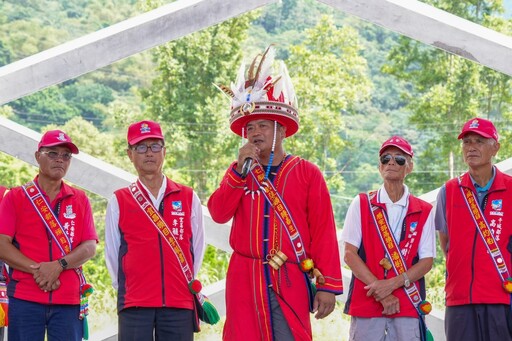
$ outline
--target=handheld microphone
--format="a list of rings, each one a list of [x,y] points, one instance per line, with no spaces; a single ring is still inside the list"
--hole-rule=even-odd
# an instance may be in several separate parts
[[[246,158],[243,164],[241,176],[244,180],[248,174],[251,168],[253,161],[253,159],[249,157],[247,158]]]

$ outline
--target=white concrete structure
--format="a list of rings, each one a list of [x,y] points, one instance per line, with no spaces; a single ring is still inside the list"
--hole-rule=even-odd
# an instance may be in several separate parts
[[[277,0],[180,0],[82,37],[10,64],[0,68],[0,105],[100,68],[132,55],[226,20],[265,5],[277,2]],[[512,76],[512,38],[476,24],[415,0],[318,0],[340,10],[427,44],[471,60]]]
[[[18,61],[0,68],[0,106],[45,88],[93,71],[145,50],[176,39],[265,5],[277,2],[278,0],[181,0],[170,4]],[[424,43],[471,60],[508,75],[512,75],[512,38],[470,22],[415,0],[318,0],[328,5]],[[134,179],[133,175],[81,152],[74,159],[66,180],[107,198],[115,189],[125,186]],[[40,134],[0,117],[0,150],[31,164],[35,164],[34,154]],[[205,208],[208,243],[223,250],[230,251],[228,243],[229,226],[214,224]],[[222,281],[205,289],[222,314],[224,310],[224,286]],[[428,319],[436,340],[444,340],[442,315],[435,311]],[[498,166],[507,173],[512,173],[512,160],[506,160]],[[437,189],[423,196],[427,201],[434,202]],[[347,289],[349,272],[345,271],[345,286]]]

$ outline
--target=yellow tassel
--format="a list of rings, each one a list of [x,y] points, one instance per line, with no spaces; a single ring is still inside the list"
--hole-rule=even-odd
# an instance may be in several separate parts
[[[3,308],[1,304],[0,305],[0,327],[4,327],[6,324],[6,313],[5,313]]]

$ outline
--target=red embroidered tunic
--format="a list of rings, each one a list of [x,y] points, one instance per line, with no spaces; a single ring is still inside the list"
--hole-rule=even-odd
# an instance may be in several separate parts
[[[234,170],[235,162],[227,171],[218,189],[213,193],[208,202],[208,207],[214,222],[225,223],[233,218],[230,239],[230,244],[234,251],[230,261],[226,282],[226,293],[227,313],[224,331],[224,340],[273,340],[269,296],[269,290],[273,290],[278,298],[283,313],[296,340],[311,340],[312,336],[310,321],[307,278],[300,269],[285,226],[280,223],[279,219],[262,194],[257,192],[258,184],[250,175],[244,180]],[[340,261],[335,225],[329,193],[324,179],[318,167],[309,162],[298,157],[288,157],[278,170],[273,182],[292,215],[302,239],[308,257],[312,259],[317,267],[325,277],[326,281],[325,285],[318,285],[316,289],[337,294],[342,294],[342,283]],[[266,258],[271,250],[281,250],[289,259],[278,271],[266,264]]]

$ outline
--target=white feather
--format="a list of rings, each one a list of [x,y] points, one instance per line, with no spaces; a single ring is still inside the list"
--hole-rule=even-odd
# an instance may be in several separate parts
[[[274,98],[278,98],[279,96],[283,91],[283,83],[284,85],[283,77],[281,77],[278,81],[274,84],[273,95]],[[285,67],[284,62],[282,61],[280,61],[280,70],[279,72],[281,76],[283,75],[283,67]]]
[[[282,64],[281,71],[282,79],[283,85],[282,83],[285,100],[287,102],[294,107],[297,107],[297,100],[294,88],[290,77],[286,66],[283,62]]]
[[[262,59],[260,62],[259,69],[260,70],[257,76],[256,83],[261,84],[261,87],[265,85],[269,76],[271,76],[272,67],[274,62],[275,56],[275,49],[273,45],[270,45],[267,50]]]

